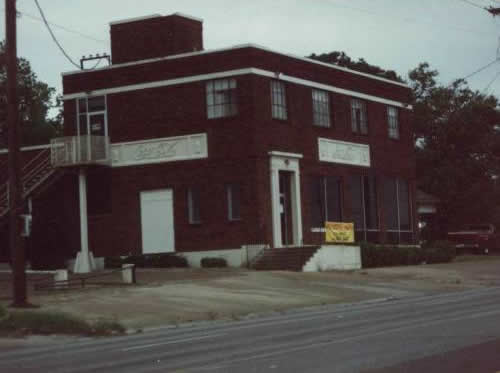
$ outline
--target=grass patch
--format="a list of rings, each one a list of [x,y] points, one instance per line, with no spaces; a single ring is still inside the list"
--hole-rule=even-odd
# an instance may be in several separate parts
[[[9,336],[22,336],[34,334],[41,335],[50,335],[54,334],[67,335],[106,336],[121,334],[125,334],[125,329],[118,321],[99,320],[95,323],[91,323],[70,314],[45,312],[14,311],[7,313],[3,319],[0,316],[0,335]]]

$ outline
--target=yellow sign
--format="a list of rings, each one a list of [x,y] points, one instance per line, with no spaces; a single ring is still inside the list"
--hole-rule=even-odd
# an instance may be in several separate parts
[[[327,243],[354,243],[354,225],[355,224],[351,223],[326,222],[325,225],[326,239],[325,237]]]

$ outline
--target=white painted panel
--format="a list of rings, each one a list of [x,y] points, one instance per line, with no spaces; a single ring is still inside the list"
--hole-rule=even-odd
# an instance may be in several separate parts
[[[204,133],[184,136],[172,137],[123,143],[111,144],[112,162],[112,167],[118,167],[140,165],[196,159],[208,158],[207,139],[207,135]]]
[[[345,164],[367,167],[371,167],[370,150],[369,145],[341,141],[322,138],[318,138],[319,156],[319,160],[325,162]]]
[[[142,247],[144,254],[175,252],[173,205],[173,193],[171,189],[164,189],[166,190],[146,191],[140,193],[141,206]]]

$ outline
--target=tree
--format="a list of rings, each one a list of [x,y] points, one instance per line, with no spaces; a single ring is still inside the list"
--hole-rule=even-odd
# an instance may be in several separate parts
[[[352,60],[345,52],[341,51],[334,51],[334,52],[319,54],[321,55],[312,54],[307,57],[315,60],[331,64],[374,75],[388,79],[400,82],[405,82],[395,71],[391,70],[385,70],[376,65],[372,65],[368,63],[362,58],[357,61]]]
[[[59,131],[61,127],[60,116],[52,119],[48,118],[49,111],[53,106],[55,93],[55,89],[48,86],[46,83],[39,81],[36,75],[32,70],[29,61],[23,58],[18,58],[18,90],[21,132],[22,136],[22,145],[35,145],[48,143]],[[7,113],[6,90],[6,77],[5,44],[2,40],[0,43],[0,148],[6,146],[7,133],[6,122]]]
[[[436,80],[439,75],[437,71],[431,69],[427,63],[422,63],[408,74],[413,93],[414,122],[417,162],[417,171],[419,187],[423,190],[436,196],[441,199],[441,222],[445,230],[466,222],[493,222],[496,218],[500,193],[496,179],[500,173],[500,113],[498,109],[498,98],[471,90],[465,81],[457,80],[448,86],[439,85]]]

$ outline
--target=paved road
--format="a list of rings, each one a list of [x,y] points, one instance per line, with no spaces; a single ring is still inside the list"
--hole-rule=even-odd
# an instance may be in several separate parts
[[[0,351],[0,372],[110,372],[298,372],[449,372],[500,372],[500,288],[488,288],[456,293],[411,297],[350,305],[320,307],[234,322],[199,324],[174,328],[162,328],[131,336],[93,340],[85,339],[42,346],[26,346]]]

